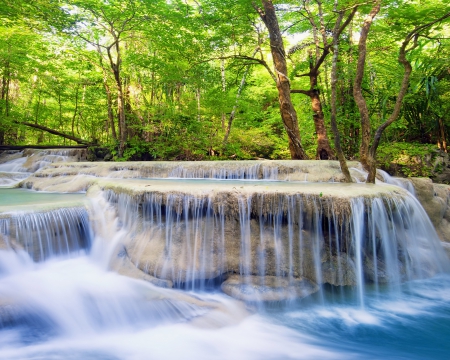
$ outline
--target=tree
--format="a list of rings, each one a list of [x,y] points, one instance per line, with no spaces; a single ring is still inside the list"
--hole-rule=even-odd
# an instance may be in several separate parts
[[[339,50],[339,38],[342,31],[339,31],[343,19],[345,14],[345,10],[339,10],[333,33],[332,47],[333,55],[332,61],[331,80],[331,125],[334,136],[335,148],[342,172],[347,183],[351,183],[352,179],[347,165],[344,153],[341,146],[340,135],[337,124],[337,70],[338,72],[337,66]],[[352,18],[356,10],[356,6],[352,14]]]
[[[358,5],[351,6],[347,9],[343,7],[345,15],[346,10],[350,10],[347,19],[342,23],[339,15],[334,19],[335,23],[332,29],[327,28],[326,23],[330,23],[333,19],[325,19],[324,10],[322,1],[316,0],[317,8],[317,20],[310,7],[310,1],[304,0],[301,13],[302,17],[306,18],[312,31],[313,38],[314,52],[309,49],[308,54],[309,72],[295,76],[309,78],[309,89],[305,90],[297,89],[292,89],[290,93],[300,93],[306,95],[310,98],[313,114],[313,118],[317,136],[317,144],[316,159],[334,159],[335,155],[330,145],[325,124],[325,120],[318,82],[321,67],[332,50],[333,42],[329,40],[328,35],[330,32],[333,39],[336,35],[339,38],[341,34],[351,21],[355,15]],[[299,50],[303,49],[309,45],[300,43],[296,45],[289,50],[289,55],[292,55]],[[333,13],[333,18],[338,7],[335,1]],[[338,20],[341,24],[336,26]]]
[[[125,2],[120,0],[110,1],[106,7],[103,2],[97,1],[92,1],[74,0],[69,3],[71,5],[68,9],[67,16],[73,19],[72,25],[68,29],[69,33],[77,36],[96,49],[99,55],[99,64],[103,71],[105,71],[104,64],[106,62],[113,77],[116,89],[117,119],[119,134],[119,139],[118,156],[122,158],[128,137],[128,129],[126,120],[124,79],[122,74],[123,48],[124,42],[127,38],[131,37],[133,32],[138,31],[145,21],[143,10],[140,6],[140,2],[136,1],[127,1]],[[108,100],[108,107],[111,103],[110,92],[108,85],[104,78],[104,85]],[[115,129],[111,116],[111,112],[109,108],[108,113],[110,120],[111,129]],[[113,137],[115,137],[115,130],[112,130]]]
[[[380,10],[382,0],[375,0],[374,5],[370,12],[365,19],[361,29],[358,50],[358,56],[355,79],[353,89],[353,96],[360,112],[361,126],[360,162],[367,171],[369,171],[369,166],[368,153],[369,149],[371,132],[370,123],[370,116],[365,99],[362,93],[362,83],[364,75],[365,64],[367,51],[367,40],[370,29],[374,19]]]
[[[274,6],[272,1],[262,0],[263,9],[254,4],[255,8],[268,30],[270,39],[270,46],[275,70],[276,84],[278,92],[278,96],[280,107],[280,112],[289,140],[289,146],[292,159],[297,159],[302,160],[308,158],[302,146],[298,125],[297,113],[292,103],[291,96],[291,88],[287,70],[286,55],[284,47],[282,35],[279,26]]]
[[[399,116],[403,101],[409,86],[409,82],[412,70],[411,62],[408,59],[406,55],[418,47],[418,42],[420,37],[427,33],[432,26],[445,20],[450,18],[450,12],[448,12],[436,18],[435,19],[421,25],[416,25],[413,30],[408,33],[404,39],[399,49],[398,62],[403,66],[404,70],[403,78],[397,96],[394,108],[391,114],[387,120],[376,129],[368,157],[369,173],[367,179],[367,183],[374,183],[376,174],[376,152],[381,140],[381,137],[385,129],[393,123]]]

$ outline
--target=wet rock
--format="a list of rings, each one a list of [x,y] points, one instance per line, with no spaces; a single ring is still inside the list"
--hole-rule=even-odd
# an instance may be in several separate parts
[[[442,242],[442,244],[443,248],[446,253],[447,257],[450,258],[450,243],[446,243]]]
[[[411,178],[416,192],[416,196],[419,201],[422,205],[429,217],[433,224],[437,227],[443,218],[447,208],[447,204],[445,200],[439,196],[437,196],[434,185],[431,179],[427,178]]]
[[[272,276],[247,276],[231,275],[221,286],[222,291],[234,298],[247,302],[263,302],[284,301],[304,298],[318,291],[319,287],[315,283],[303,278],[294,278],[290,279]]]
[[[357,284],[356,268],[354,262],[349,256],[345,255],[341,255],[337,256],[335,255],[328,259],[322,265],[322,282],[337,286],[353,286]]]
[[[113,260],[111,265],[111,269],[115,271],[121,275],[133,278],[139,280],[143,280],[152,284],[159,287],[166,288],[172,288],[173,286],[172,281],[168,280],[159,279],[148,274],[142,271],[135,266],[130,260],[124,249],[115,256]]]
[[[450,186],[443,184],[434,184],[430,178],[411,178],[416,192],[416,196],[426,212],[434,226],[439,237],[443,241],[450,242]]]

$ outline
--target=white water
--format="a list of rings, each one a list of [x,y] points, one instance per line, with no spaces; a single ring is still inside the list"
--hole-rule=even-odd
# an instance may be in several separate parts
[[[0,187],[11,187],[15,186],[22,181],[38,170],[52,163],[59,162],[64,162],[78,159],[75,157],[71,156],[71,150],[56,150],[43,150],[34,152],[30,156],[26,156],[23,152],[2,153],[0,159]]]
[[[22,158],[15,159],[2,164],[0,164],[0,172],[26,172],[26,171],[23,167],[23,166],[27,159],[27,157],[20,157]]]
[[[33,263],[26,256],[0,251],[0,260],[3,265],[0,274],[0,299],[8,299],[15,305],[16,315],[9,324],[0,323],[0,359],[10,360],[27,359],[112,359],[116,360],[173,359],[215,359],[219,360],[250,359],[260,360],[271,359],[446,359],[450,348],[447,340],[450,332],[450,277],[408,284],[414,290],[399,297],[366,295],[366,306],[363,310],[351,300],[336,302],[327,293],[327,306],[319,305],[307,301],[286,309],[280,308],[242,318],[234,316],[241,309],[225,296],[217,294],[197,294],[202,300],[218,302],[227,309],[227,313],[209,314],[206,310],[175,300],[179,291],[163,291],[141,281],[132,280],[104,270],[89,255],[71,259],[58,258],[39,264]],[[157,300],[159,296],[168,297],[166,301]]]
[[[336,285],[354,285],[362,306],[364,302],[364,289],[367,278],[378,287],[387,282],[393,289],[398,288],[402,281],[428,277],[448,269],[449,264],[436,233],[421,206],[412,195],[393,196],[371,199],[356,198],[351,202],[353,216],[338,215],[331,200],[305,195],[283,195],[267,198],[263,194],[238,198],[238,213],[233,219],[228,216],[233,210],[225,204],[217,205],[214,197],[196,198],[191,195],[171,194],[164,198],[159,194],[149,193],[138,198],[109,191],[103,195],[118,209],[118,219],[124,230],[124,243],[132,260],[138,267],[159,278],[172,280],[177,287],[186,287],[193,290],[203,290],[229,272],[240,274],[246,280],[248,275],[273,276],[286,278],[303,276],[320,284],[325,283]],[[239,254],[239,264],[234,265]]]

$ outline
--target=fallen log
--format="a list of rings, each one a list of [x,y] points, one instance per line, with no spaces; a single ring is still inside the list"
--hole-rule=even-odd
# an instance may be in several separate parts
[[[36,124],[25,122],[19,122],[19,124],[30,127],[38,129],[67,139],[74,141],[79,144],[82,145],[91,146],[98,145],[91,142],[71,135],[57,131],[48,127]]]
[[[53,145],[0,145],[0,151],[10,150],[14,150],[35,149],[67,149],[86,148],[89,146],[87,145],[75,145],[71,146]]]

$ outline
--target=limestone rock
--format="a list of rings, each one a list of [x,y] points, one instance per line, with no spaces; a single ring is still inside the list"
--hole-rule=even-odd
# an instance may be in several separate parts
[[[121,275],[148,282],[156,286],[164,288],[173,288],[173,283],[169,280],[165,280],[156,278],[142,271],[135,266],[130,260],[124,249],[115,256],[111,266],[112,269]]]
[[[445,213],[447,209],[447,202],[443,198],[439,197],[435,191],[435,187],[431,179],[427,178],[411,178],[413,183],[416,191],[416,196],[419,201],[422,205],[429,217],[434,226],[438,226],[443,218]]]
[[[448,243],[442,242],[442,245],[446,253],[448,258],[450,258],[450,243]]]
[[[248,302],[263,302],[284,301],[304,298],[318,291],[319,287],[309,280],[302,278],[294,278],[290,279],[272,276],[247,276],[231,275],[221,286],[222,290],[228,295],[234,298]]]

